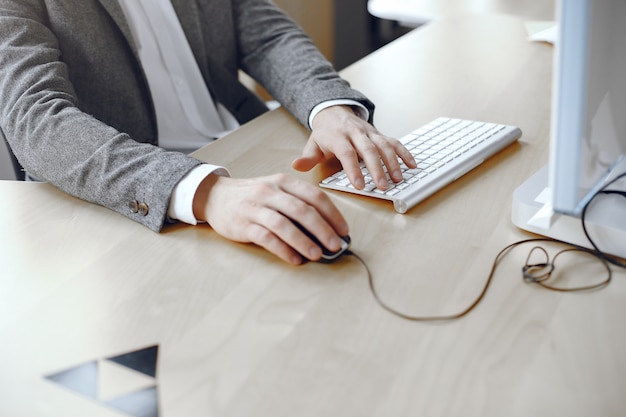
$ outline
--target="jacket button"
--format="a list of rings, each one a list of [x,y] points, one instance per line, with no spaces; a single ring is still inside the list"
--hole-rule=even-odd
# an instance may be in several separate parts
[[[138,206],[138,214],[142,216],[147,216],[149,212],[149,207],[148,205],[144,203],[140,203]]]
[[[138,213],[139,211],[139,202],[136,200],[131,200],[129,203],[129,208],[132,213]]]

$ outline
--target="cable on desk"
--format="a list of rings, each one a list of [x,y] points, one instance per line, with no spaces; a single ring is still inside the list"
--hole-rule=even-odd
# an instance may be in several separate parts
[[[416,316],[403,313],[392,307],[381,298],[375,286],[373,276],[365,260],[352,251],[346,253],[353,256],[365,267],[368,277],[369,286],[373,296],[379,305],[390,313],[406,320],[424,322],[447,321],[459,319],[470,313],[483,300],[492,281],[499,263],[513,248],[529,243],[549,242],[568,246],[567,248],[557,252],[551,260],[547,252],[542,246],[535,246],[530,250],[525,264],[522,268],[522,276],[525,283],[538,285],[548,290],[562,292],[575,292],[597,290],[607,286],[611,282],[612,276],[611,265],[626,269],[626,263],[601,251],[588,233],[586,226],[586,217],[589,206],[600,194],[614,194],[621,195],[626,198],[626,191],[608,190],[610,186],[620,179],[626,177],[625,172],[608,183],[591,198],[585,205],[581,214],[581,221],[583,230],[593,249],[583,247],[563,242],[550,238],[536,238],[519,241],[507,246],[499,252],[495,258],[488,276],[479,295],[468,307],[456,313],[433,316]],[[567,288],[558,287],[548,282],[556,268],[555,263],[562,253],[578,252],[590,255],[602,264],[608,273],[602,281],[597,283],[575,287]],[[545,259],[536,263],[530,263],[532,255],[537,251],[541,252]]]

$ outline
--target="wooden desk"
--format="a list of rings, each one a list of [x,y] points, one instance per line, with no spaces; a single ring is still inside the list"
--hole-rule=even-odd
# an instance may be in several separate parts
[[[258,248],[224,241],[207,227],[175,226],[158,235],[107,210],[64,195],[48,185],[0,182],[0,232],[2,237],[0,295],[0,354],[2,358],[0,416],[124,416],[115,410],[43,378],[48,375],[97,361],[105,398],[129,392],[125,377],[114,378],[110,363],[101,359],[159,345],[157,380],[161,416],[556,416],[623,416],[626,412],[626,331],[620,319],[626,315],[626,273],[620,272],[606,290],[581,294],[556,294],[522,283],[521,269],[530,248],[514,250],[500,265],[484,302],[470,315],[458,321],[433,324],[404,321],[380,308],[370,294],[364,268],[351,256],[331,265],[313,263],[291,268]],[[382,298],[408,315],[455,313],[476,297],[500,248],[529,236],[512,226],[510,215],[513,190],[547,161],[552,55],[551,46],[527,42],[522,20],[502,16],[442,20],[402,38],[343,71],[344,76],[378,103],[376,118],[380,130],[398,136],[440,115],[516,124],[525,132],[521,141],[404,215],[395,214],[390,204],[332,192],[332,197],[350,221],[353,250],[368,262]],[[308,134],[283,111],[274,111],[196,153],[203,159],[227,165],[236,176],[253,176],[290,170],[290,162],[299,152]],[[298,175],[315,183],[331,166]],[[579,262],[578,269],[593,272]]]
[[[507,14],[521,17],[532,20],[554,20],[555,0],[429,0],[368,0],[368,9],[371,14],[379,18],[398,21],[409,26],[416,26],[446,17],[468,14]]]

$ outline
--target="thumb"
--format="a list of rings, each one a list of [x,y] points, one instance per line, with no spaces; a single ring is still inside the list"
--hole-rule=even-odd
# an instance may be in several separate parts
[[[308,171],[324,160],[324,156],[321,150],[314,141],[309,141],[304,148],[301,156],[295,159],[292,163],[292,168],[298,171]]]

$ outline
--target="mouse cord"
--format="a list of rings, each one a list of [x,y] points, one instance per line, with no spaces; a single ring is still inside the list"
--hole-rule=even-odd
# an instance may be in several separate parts
[[[462,318],[472,311],[484,298],[492,282],[498,265],[503,258],[513,249],[528,243],[548,242],[566,245],[567,248],[557,252],[551,260],[547,251],[541,246],[532,246],[522,270],[522,275],[525,283],[538,285],[548,290],[562,292],[575,292],[597,290],[607,286],[612,278],[611,264],[626,269],[626,263],[601,251],[588,232],[586,225],[586,214],[591,203],[599,194],[614,194],[621,195],[626,198],[626,192],[606,189],[621,178],[626,177],[626,173],[623,173],[607,184],[593,196],[585,205],[581,214],[581,221],[584,233],[594,249],[590,249],[549,238],[538,238],[522,240],[508,245],[498,253],[493,262],[490,272],[480,293],[469,306],[457,313],[437,316],[418,316],[406,314],[397,310],[386,303],[376,289],[372,273],[364,259],[352,251],[346,253],[353,256],[366,268],[370,290],[374,298],[380,306],[389,312],[403,319],[422,322],[449,321]],[[563,253],[578,252],[592,256],[603,265],[607,273],[606,277],[601,281],[597,283],[575,287],[561,288],[548,283],[555,269],[556,259]],[[530,264],[531,256],[538,251],[546,258],[541,262]]]

